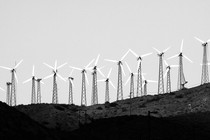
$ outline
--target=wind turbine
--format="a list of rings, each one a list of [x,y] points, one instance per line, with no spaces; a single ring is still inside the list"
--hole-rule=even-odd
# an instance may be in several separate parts
[[[142,67],[141,64],[142,66],[142,61],[144,57],[151,55],[153,53],[142,54],[144,55],[139,55],[132,50],[130,48],[130,52],[137,58],[137,68],[138,72],[137,81],[137,97],[138,97],[143,95],[142,84]]]
[[[117,101],[120,100],[124,99],[123,98],[123,93],[122,78],[122,73],[123,73],[125,77],[125,73],[124,70],[122,66],[123,65],[122,62],[123,60],[129,52],[129,49],[122,57],[119,61],[115,60],[105,59],[105,61],[107,61],[117,63],[118,67],[118,79],[117,94]]]
[[[201,43],[202,43],[203,50],[203,54],[202,69],[201,81],[201,85],[202,85],[209,82],[208,67],[208,54],[207,53],[208,49],[207,51],[208,45],[208,44],[210,41],[210,39],[205,42],[200,39],[196,37],[194,38],[197,40]]]
[[[70,66],[70,68],[81,71],[82,75],[82,84],[81,99],[81,105],[87,106],[86,93],[86,81],[89,86],[89,81],[88,80],[86,72],[87,74],[87,70],[89,70],[93,68],[89,67],[93,62],[95,59],[92,60],[87,64],[89,65],[86,65],[83,69],[81,68],[74,67]]]
[[[69,99],[68,104],[73,104],[73,92],[74,82],[73,84],[74,77],[73,79],[72,74],[74,70],[73,68],[68,78],[69,82]]]
[[[106,79],[98,80],[98,82],[105,82],[106,84],[105,97],[105,102],[110,102],[109,93],[109,82],[113,88],[116,89],[116,88],[113,83],[110,79],[111,78],[109,78],[112,71],[112,69],[111,67],[106,77]]]
[[[22,59],[20,62],[16,64],[14,68],[4,67],[5,66],[0,66],[0,68],[6,69],[11,71],[11,87],[10,102],[11,107],[12,106],[16,106],[16,81],[18,83],[17,75],[16,74],[16,70],[18,67],[23,61]]]
[[[171,78],[170,73],[172,67],[178,67],[178,65],[168,65],[168,64],[164,59],[164,62],[166,66],[166,71],[164,75],[164,79],[165,78],[167,74],[167,80],[166,84],[167,82],[166,87],[166,93],[170,93],[171,91],[171,80],[170,76]]]
[[[53,73],[53,74],[50,75],[45,77],[44,79],[47,79],[53,77],[53,90],[52,103],[54,104],[58,104],[58,94],[57,90],[58,92],[57,85],[57,75],[61,80],[66,81],[59,73],[58,75],[58,69],[59,69],[66,65],[68,63],[65,63],[57,67],[57,61],[56,59],[55,63],[54,67],[53,67],[46,63],[42,63],[45,65],[51,69],[52,69]]]
[[[32,81],[32,87],[31,100],[31,104],[36,104],[36,98],[35,85],[36,78],[34,74],[34,71],[35,67],[33,64],[32,73],[32,77],[24,81],[23,84],[28,83],[26,82]]]
[[[91,105],[99,104],[98,103],[98,95],[97,80],[97,72],[98,70],[100,74],[104,77],[105,77],[101,70],[103,67],[99,68],[97,68],[98,61],[100,56],[100,54],[98,54],[98,55],[95,62],[93,69],[92,76],[93,74],[93,79],[92,83],[93,81],[92,85],[93,83],[92,88],[92,92]]]
[[[37,104],[40,104],[41,102],[41,83],[44,84],[44,81],[43,83],[41,78],[37,78],[36,80],[37,82]]]
[[[158,49],[154,48],[152,48],[156,51],[159,58],[159,68],[158,83],[158,94],[163,94],[164,92],[164,86],[163,71],[163,59],[164,53],[168,51],[170,48],[170,47],[166,48],[164,51],[160,52]]]
[[[144,96],[148,95],[147,94],[147,86],[148,82],[151,83],[157,83],[157,81],[151,80],[146,80],[142,74],[142,77],[144,81],[144,83],[142,84],[144,91]]]
[[[6,103],[10,106],[11,106],[10,103],[11,89],[11,82],[7,82],[6,84],[7,88],[7,92],[6,95],[7,93],[6,98]]]
[[[187,83],[187,80],[186,82],[183,70],[183,57],[189,61],[189,62],[193,63],[193,61],[189,59],[185,54],[184,56],[182,50],[183,52],[183,39],[181,45],[180,49],[180,53],[168,58],[169,59],[176,58],[174,57],[179,57],[179,64],[178,79],[178,86],[177,84],[178,90],[179,90],[183,89],[185,84]]]

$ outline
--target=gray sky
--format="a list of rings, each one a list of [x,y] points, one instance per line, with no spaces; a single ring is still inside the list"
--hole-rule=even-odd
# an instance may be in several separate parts
[[[1,54],[0,65],[10,67],[14,66],[16,61],[24,60],[17,70],[19,80],[17,92],[17,104],[29,104],[31,100],[31,83],[22,84],[23,81],[30,78],[33,64],[35,65],[35,73],[37,77],[45,77],[53,72],[42,63],[45,62],[53,66],[56,59],[59,65],[68,61],[68,65],[59,70],[60,75],[67,77],[71,70],[68,66],[70,65],[78,67],[83,67],[92,59],[97,57],[98,53],[102,54],[99,61],[99,66],[107,66],[102,70],[106,75],[110,67],[114,67],[110,78],[117,87],[117,65],[104,61],[105,58],[114,59],[120,59],[125,52],[130,48],[139,54],[144,54],[150,52],[154,52],[151,56],[145,58],[143,62],[143,71],[148,74],[145,77],[152,80],[158,80],[158,57],[151,47],[155,47],[162,51],[169,46],[173,47],[165,54],[164,58],[167,58],[179,52],[181,41],[184,38],[184,45],[183,52],[194,61],[193,65],[184,59],[184,71],[186,79],[189,83],[186,87],[191,87],[200,84],[201,78],[201,72],[202,48],[200,43],[193,38],[195,35],[205,41],[210,38],[210,34],[209,25],[210,25],[209,10],[210,1],[206,0],[178,0],[174,1],[168,0],[108,0],[104,1],[98,0],[64,0],[60,1],[50,0],[33,0],[35,1],[21,0],[17,1],[13,0],[0,0],[0,48]],[[52,100],[52,78],[43,81],[46,83],[42,86],[42,102],[50,103]],[[58,97],[59,103],[68,103],[68,82],[65,83],[58,79]],[[74,100],[76,104],[80,104],[81,86],[81,73],[75,70],[72,77],[75,77]],[[0,68],[0,86],[6,89],[6,82],[11,80],[11,75],[9,71]],[[105,83],[98,83],[99,97],[99,103],[103,103],[105,95]],[[131,53],[125,59],[133,70],[136,70],[136,59]],[[173,90],[177,89],[177,70],[175,67],[171,72]],[[148,91],[151,95],[157,92],[157,85],[153,83],[148,83]],[[110,87],[111,101],[116,100],[116,90]],[[91,84],[87,90],[87,100],[89,106],[91,98]],[[6,96],[4,92],[0,91],[0,100],[5,101]],[[178,58],[167,61],[170,64],[178,64]],[[124,89],[124,97],[128,96],[129,84]],[[129,74],[128,70],[124,66],[127,76],[123,78],[125,83]],[[93,79],[89,71],[88,75],[90,84]],[[103,79],[99,74],[98,79]],[[135,93],[136,91],[136,81],[135,83]]]

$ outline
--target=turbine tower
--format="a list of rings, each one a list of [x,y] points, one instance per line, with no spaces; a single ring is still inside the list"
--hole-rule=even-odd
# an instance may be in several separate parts
[[[23,84],[28,83],[26,82],[32,81],[32,87],[31,100],[31,104],[36,104],[36,97],[35,84],[36,78],[34,74],[34,70],[35,68],[33,64],[32,74],[32,78],[28,78],[30,79],[24,81]]]
[[[57,67],[57,61],[55,61],[55,63],[54,67],[50,66],[49,64],[45,63],[43,64],[45,65],[53,70],[53,74],[50,75],[44,78],[45,79],[47,79],[53,77],[53,90],[52,103],[54,104],[58,104],[58,96],[57,89],[58,91],[57,86],[57,76],[62,80],[66,82],[66,81],[62,76],[58,74],[58,69],[59,69],[66,65],[68,63],[65,63]]]
[[[195,39],[202,43],[203,50],[203,54],[202,69],[201,81],[201,85],[202,85],[209,82],[208,67],[208,55],[207,50],[208,52],[207,47],[208,49],[208,44],[210,41],[210,39],[205,42],[200,39],[196,37],[195,38]]]
[[[141,56],[136,53],[132,50],[130,48],[130,52],[137,58],[137,64],[138,62],[137,67],[138,74],[137,79],[137,94],[136,92],[137,96],[138,97],[143,95],[142,84],[142,62],[143,58],[152,54],[153,53],[149,53],[142,55]]]
[[[41,83],[44,84],[41,80],[43,79],[39,78],[37,80],[36,78],[37,84],[37,104],[41,104]]]
[[[126,61],[125,63],[130,73],[130,75],[127,80],[125,84],[126,86],[129,81],[130,81],[130,98],[134,98],[134,74],[131,70],[131,69],[128,64]]]
[[[6,69],[11,71],[11,87],[10,102],[10,106],[16,106],[16,81],[18,83],[17,75],[16,74],[16,70],[18,67],[23,61],[22,59],[18,64],[16,64],[14,68],[4,67],[5,66],[0,66],[0,68]]]
[[[95,60],[95,65],[94,65],[92,74],[93,76],[92,90],[91,105],[99,104],[98,103],[98,95],[97,80],[97,72],[98,70],[100,74],[104,77],[105,77],[101,70],[103,67],[99,68],[97,68],[98,61],[100,56],[100,53],[97,57],[96,62]]]
[[[107,61],[117,63],[118,67],[118,78],[117,93],[117,102],[119,100],[123,100],[123,93],[122,78],[122,73],[123,73],[125,77],[125,73],[124,70],[122,66],[122,62],[123,60],[129,52],[129,50],[128,50],[119,61],[115,60],[105,59],[105,61]]]
[[[110,77],[109,79],[112,69],[111,67],[109,71],[106,79],[98,80],[98,82],[105,82],[106,83],[105,88],[105,102],[110,102],[109,91],[109,82],[113,88],[116,89],[116,88],[110,79]]]
[[[178,67],[178,65],[168,65],[168,64],[164,59],[164,62],[166,66],[166,71],[164,75],[164,79],[167,75],[166,89],[166,93],[170,93],[171,91],[171,79],[170,72],[172,67]]]
[[[147,94],[147,86],[148,82],[151,83],[157,83],[157,81],[151,80],[144,80],[144,82],[142,86],[143,86],[144,92],[144,96],[148,95]]]
[[[168,47],[168,48],[161,52],[157,49],[156,48],[152,48],[157,52],[157,54],[159,58],[159,68],[158,83],[158,94],[163,94],[164,92],[164,86],[163,71],[163,59],[164,53],[170,49],[170,47]]]
[[[83,69],[75,67],[70,66],[70,68],[74,68],[73,69],[81,71],[82,75],[82,83],[81,98],[81,105],[87,106],[86,93],[86,81],[89,86],[89,81],[88,80],[86,72],[87,74],[87,70],[93,69],[89,67],[92,63],[93,63],[94,59],[90,61],[88,65],[86,65]]]
[[[189,61],[189,62],[193,63],[192,60],[190,60],[185,54],[184,56],[182,50],[183,52],[183,39],[181,45],[180,49],[180,53],[173,56],[167,59],[173,59],[171,58],[179,57],[179,65],[178,76],[178,80],[177,89],[180,90],[184,88],[184,86],[187,82],[185,79],[183,68],[183,57]]]
[[[6,103],[10,106],[11,106],[10,103],[11,89],[11,82],[7,82],[6,84],[7,88],[7,92],[6,95],[7,93],[6,98]],[[2,90],[2,89],[1,88],[1,90]]]
[[[74,70],[73,68],[68,78],[69,82],[69,97],[68,104],[73,104],[73,92],[74,82],[73,84],[74,77],[73,79],[72,74]]]

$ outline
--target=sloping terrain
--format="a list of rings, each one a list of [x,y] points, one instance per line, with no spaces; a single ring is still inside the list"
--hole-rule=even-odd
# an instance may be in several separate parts
[[[17,109],[26,114],[36,121],[45,126],[53,129],[65,131],[70,131],[79,128],[80,123],[84,124],[85,122],[89,123],[97,119],[108,118],[120,116],[131,115],[129,114],[136,115],[141,115],[145,116],[149,111],[153,112],[152,116],[159,117],[168,117],[186,114],[191,113],[201,112],[205,112],[210,111],[210,84],[206,84],[201,86],[200,86],[189,89],[184,89],[180,91],[173,92],[169,94],[156,95],[154,96],[149,95],[141,97],[137,97],[132,99],[128,99],[111,103],[108,103],[91,106],[86,107],[82,107],[73,105],[64,105],[60,104],[56,105],[50,104],[21,105],[16,107]]]
[[[23,113],[19,111],[12,107],[7,106],[5,103],[0,102],[0,139],[3,140],[17,139],[24,140],[36,140],[38,139],[55,140],[58,138],[52,134],[47,128],[45,128],[38,123],[31,119]]]

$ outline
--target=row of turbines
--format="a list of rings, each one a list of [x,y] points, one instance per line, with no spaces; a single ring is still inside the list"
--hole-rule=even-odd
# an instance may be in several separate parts
[[[123,66],[123,61],[128,54],[128,53],[132,53],[137,59],[137,73],[133,73],[127,62],[125,63],[130,73],[129,79],[125,82],[125,86],[130,80],[130,98],[135,97],[134,92],[134,75],[137,75],[136,97],[147,95],[147,82],[153,82],[158,83],[158,94],[169,93],[171,92],[171,83],[170,74],[171,68],[178,67],[178,77],[177,90],[182,90],[187,82],[184,75],[183,64],[183,58],[184,58],[193,64],[193,61],[183,54],[183,40],[182,40],[180,49],[179,53],[173,56],[168,58],[168,60],[173,58],[178,57],[179,61],[179,65],[169,65],[163,58],[164,54],[171,48],[169,47],[162,51],[158,50],[157,48],[153,48],[157,53],[159,60],[159,68],[158,81],[150,80],[146,80],[142,71],[142,64],[143,58],[152,54],[153,52],[142,55],[138,55],[137,53],[130,49],[118,60],[104,59],[107,61],[117,64],[118,70],[117,93],[117,100],[123,100],[123,78],[122,74],[125,75],[125,72]],[[91,60],[87,65],[82,68],[72,66],[68,66],[73,69],[72,70],[68,78],[63,78],[58,72],[58,70],[65,66],[67,63],[57,66],[57,61],[55,61],[54,67],[44,62],[43,64],[52,70],[52,74],[43,78],[44,79],[53,78],[53,87],[52,104],[58,104],[58,98],[57,77],[64,81],[69,80],[69,99],[68,104],[73,104],[73,89],[74,85],[73,81],[74,79],[72,76],[73,70],[81,71],[82,77],[81,101],[81,105],[87,105],[86,92],[86,82],[89,86],[89,82],[87,78],[87,71],[91,71],[93,79],[92,80],[92,90],[91,105],[98,104],[98,93],[97,82],[105,82],[105,102],[109,102],[109,85],[116,89],[113,83],[110,79],[111,72],[113,71],[111,67],[106,77],[101,70],[105,67],[98,67],[98,63],[100,55],[98,55],[96,59]],[[1,66],[0,67],[1,68],[11,71],[11,82],[6,82],[7,88],[6,103],[11,106],[16,106],[16,84],[18,81],[17,77],[16,70],[23,61],[23,59],[12,68]],[[32,72],[32,77],[22,83],[26,83],[31,81],[32,85],[31,100],[31,104],[41,103],[41,84],[45,84],[42,81],[42,78],[35,77],[35,68],[33,65]],[[209,63],[208,62],[207,47],[210,39],[205,42],[200,39],[196,37],[194,38],[199,41],[202,45],[203,49],[203,57],[202,66],[201,83],[202,85],[209,82],[208,67]],[[105,79],[98,80],[97,75],[98,71]],[[166,77],[166,91],[165,93],[164,86],[164,78]],[[163,71],[164,67],[163,66],[163,61],[166,66],[166,71],[164,75]],[[94,65],[91,67],[89,66],[95,61]],[[37,81],[37,93],[35,84]],[[6,91],[2,87],[0,90]]]

